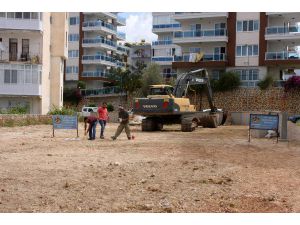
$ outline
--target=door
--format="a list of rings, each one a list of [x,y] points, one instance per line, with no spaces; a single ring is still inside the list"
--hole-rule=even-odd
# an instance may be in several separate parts
[[[17,61],[17,39],[13,38],[10,38],[9,41],[9,61]]]

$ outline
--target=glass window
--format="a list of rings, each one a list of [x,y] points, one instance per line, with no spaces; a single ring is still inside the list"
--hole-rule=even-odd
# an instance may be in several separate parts
[[[17,83],[17,70],[12,70],[11,73],[11,83]]]
[[[15,13],[13,12],[8,12],[7,14],[7,18],[15,18]]]
[[[77,17],[70,17],[69,22],[70,20],[70,25],[74,25],[79,24],[79,18]]]
[[[243,21],[243,31],[248,31],[248,21]]]
[[[238,32],[242,31],[242,27],[243,27],[242,21],[237,21],[237,31],[240,31]]]
[[[259,30],[259,22],[260,21],[256,20],[254,22],[254,30],[257,31]]]
[[[23,14],[23,18],[26,19],[30,19],[30,12],[24,12]]]
[[[253,80],[258,80],[258,72],[260,71],[256,70],[253,70]]]
[[[36,12],[31,12],[31,19],[38,19],[38,13]]]
[[[248,55],[251,56],[253,55],[253,51],[252,50],[253,46],[251,45],[249,45],[248,48]]]
[[[237,56],[241,56],[242,55],[241,52],[241,46],[237,46],[236,49],[236,54]]]
[[[253,45],[253,54],[254,56],[258,56],[258,45]]]
[[[254,29],[253,24],[253,20],[250,20],[249,22],[249,26],[248,31],[253,31],[253,27]]]
[[[241,80],[247,80],[247,70],[242,70],[241,73]]]
[[[245,45],[243,46],[242,47],[242,56],[247,56],[247,46]]]
[[[5,70],[4,73],[5,71],[4,76],[4,83],[10,83],[10,70]]]
[[[0,12],[0,17],[4,17],[5,18],[6,17],[6,13],[4,12]]]
[[[22,12],[16,12],[15,15],[16,18],[18,19],[22,19]]]
[[[30,70],[26,70],[25,73],[25,83],[32,83],[31,77],[32,79],[31,75],[31,71]]]

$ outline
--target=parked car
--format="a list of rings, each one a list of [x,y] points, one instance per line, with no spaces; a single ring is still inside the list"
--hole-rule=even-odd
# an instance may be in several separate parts
[[[291,116],[287,119],[290,121],[294,123],[300,123],[300,115],[293,115],[295,116]]]
[[[98,109],[98,107],[91,107],[83,106],[83,107],[80,113],[80,116],[86,117],[92,115],[92,114],[96,114]]]

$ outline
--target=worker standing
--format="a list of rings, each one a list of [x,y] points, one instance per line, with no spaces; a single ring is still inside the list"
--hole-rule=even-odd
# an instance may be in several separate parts
[[[88,132],[89,134],[89,139],[87,140],[95,140],[96,133],[97,117],[93,116],[88,116],[90,117],[84,117],[84,122],[85,136]],[[88,128],[87,125],[87,124],[89,124]]]
[[[107,109],[107,103],[105,102],[103,102],[101,107],[98,108],[98,120],[101,128],[100,135],[100,139],[104,139],[104,132],[107,121],[109,118],[108,112]]]
[[[116,140],[119,135],[120,135],[124,128],[125,128],[125,130],[128,140],[131,140],[131,136],[129,126],[129,115],[127,111],[125,111],[124,107],[120,106],[119,107],[119,121],[120,123],[114,136],[110,137],[113,139],[111,140]]]

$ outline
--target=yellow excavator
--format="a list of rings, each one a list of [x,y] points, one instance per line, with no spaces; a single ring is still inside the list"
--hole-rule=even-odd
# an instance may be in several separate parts
[[[134,99],[134,106],[133,110],[134,114],[141,115],[146,117],[142,122],[142,131],[153,131],[162,130],[164,124],[181,124],[181,131],[186,132],[191,132],[198,126],[214,128],[225,123],[227,114],[219,110],[214,106],[211,86],[210,85],[208,73],[206,69],[199,69],[190,72],[184,73],[178,76],[175,86],[173,87],[169,85],[151,85],[149,90],[150,94],[145,98],[138,98]],[[186,97],[190,87],[195,85],[205,85],[209,104],[211,109],[205,112],[201,111],[196,111],[196,107],[190,103],[190,99]]]

